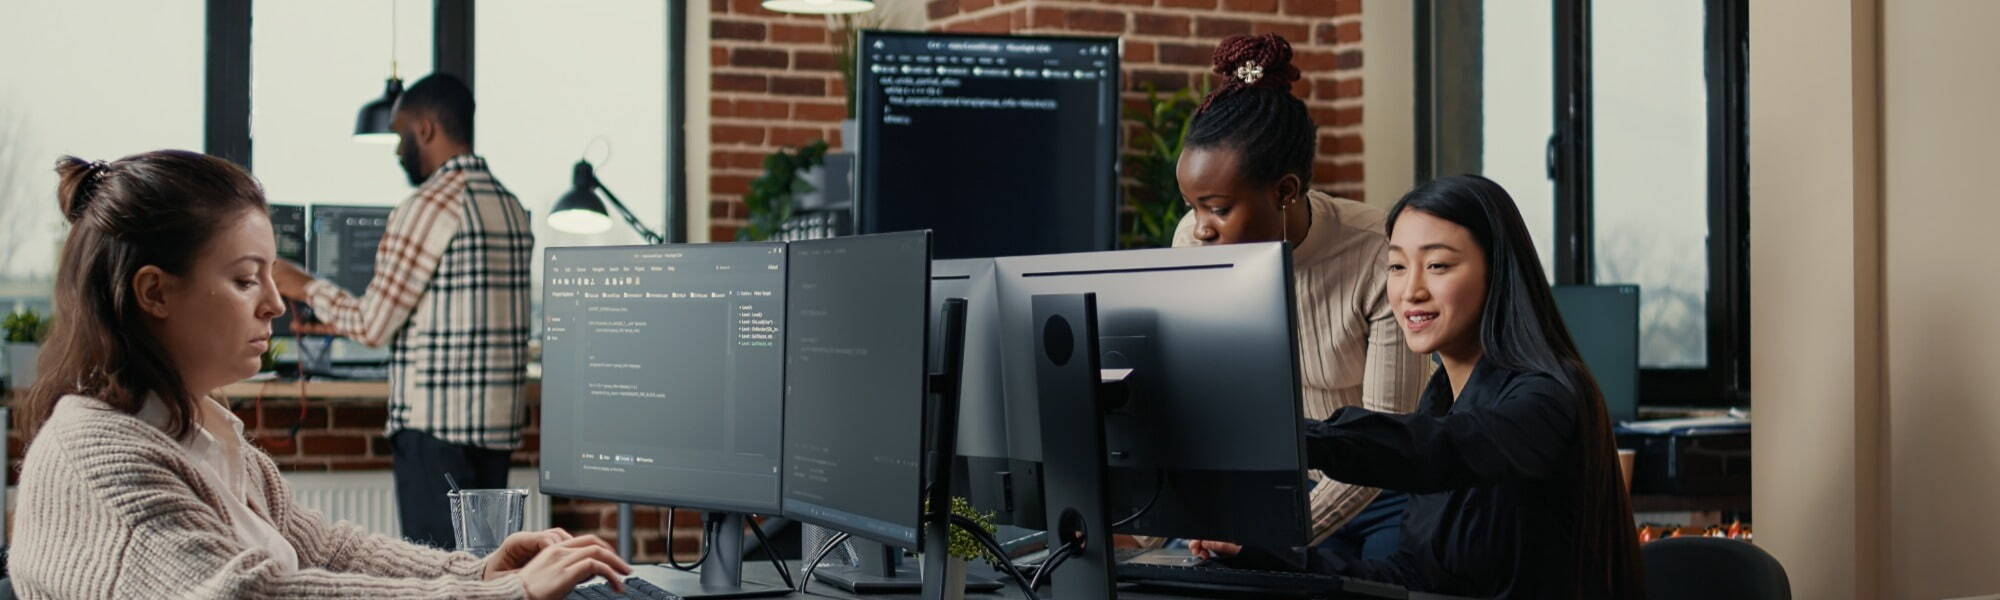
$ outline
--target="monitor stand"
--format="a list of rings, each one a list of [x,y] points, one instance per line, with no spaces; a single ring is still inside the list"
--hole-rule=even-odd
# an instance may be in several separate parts
[[[644,573],[635,573],[641,578],[665,590],[689,599],[717,599],[783,596],[793,592],[790,588],[781,584],[745,579],[742,574],[742,556],[744,552],[744,514],[729,512],[706,512],[704,518],[715,532],[707,542],[710,548],[694,573],[665,568],[646,569]]]
[[[1095,294],[1035,294],[1031,302],[1035,336],[1035,363],[1044,465],[1044,489],[1049,548],[1053,550],[1067,543],[1079,547],[1049,578],[1052,583],[1050,596],[1067,600],[1094,600],[1115,598],[1115,576],[1108,511],[1104,402],[1122,392],[1122,382],[1108,387],[1101,373]]]

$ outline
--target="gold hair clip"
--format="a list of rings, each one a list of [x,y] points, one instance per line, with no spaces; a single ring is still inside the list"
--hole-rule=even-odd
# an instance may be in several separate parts
[[[1246,84],[1255,84],[1263,75],[1263,68],[1254,61],[1244,61],[1235,71],[1235,76]]]

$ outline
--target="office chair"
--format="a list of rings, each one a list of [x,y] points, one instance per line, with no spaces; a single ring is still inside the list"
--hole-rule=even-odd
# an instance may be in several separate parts
[[[1781,564],[1769,554],[1749,543],[1725,538],[1695,537],[1677,537],[1653,541],[1642,546],[1647,595],[1650,600],[1704,599],[1709,600],[1791,600],[1789,581]]]

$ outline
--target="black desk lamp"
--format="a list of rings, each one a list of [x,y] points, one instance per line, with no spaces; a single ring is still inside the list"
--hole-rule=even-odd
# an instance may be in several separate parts
[[[574,167],[573,187],[558,200],[548,218],[550,224],[554,229],[568,233],[589,234],[601,233],[610,227],[610,220],[604,203],[598,197],[597,192],[601,191],[612,207],[618,211],[625,222],[635,230],[650,244],[665,244],[665,238],[647,227],[620,202],[615,195],[595,177],[593,168],[587,161],[579,160]]]

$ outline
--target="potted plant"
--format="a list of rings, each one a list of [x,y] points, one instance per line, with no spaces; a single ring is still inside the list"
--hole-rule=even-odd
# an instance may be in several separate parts
[[[886,18],[869,17],[864,14],[844,14],[833,17],[830,35],[834,48],[837,65],[845,90],[844,99],[848,116],[840,124],[842,146],[852,152],[857,141],[858,127],[856,120],[858,86],[856,78],[859,38],[861,30],[877,28],[883,25]]]
[[[269,342],[267,349],[260,357],[260,371],[272,371],[276,370],[278,357],[283,356],[289,348],[282,339],[274,339]]]
[[[6,315],[0,322],[0,328],[4,328],[7,358],[9,367],[10,385],[17,389],[24,389],[35,381],[36,363],[39,353],[39,343],[45,338],[53,321],[31,310],[22,309]]]
[[[817,190],[811,181],[817,168],[822,164],[829,145],[824,140],[816,140],[794,151],[778,150],[764,159],[765,173],[751,182],[749,191],[743,199],[748,211],[748,224],[737,232],[738,241],[760,241],[772,239],[782,232],[785,225],[791,218],[797,205],[797,198]]]
[[[951,530],[947,548],[948,557],[944,579],[945,596],[949,600],[962,600],[965,596],[968,560],[981,559],[997,566],[1004,557],[995,557],[971,534],[954,526]],[[951,512],[977,523],[989,536],[997,530],[992,522],[993,514],[980,512],[965,498],[953,496],[951,503]],[[923,578],[928,579],[932,574],[922,574]]]
[[[1168,247],[1172,245],[1173,237],[1186,206],[1178,188],[1176,169],[1183,147],[1184,136],[1201,99],[1208,94],[1205,81],[1200,88],[1184,88],[1163,97],[1151,84],[1146,86],[1148,111],[1140,122],[1143,129],[1138,138],[1145,150],[1132,157],[1133,174],[1140,188],[1137,193],[1128,195],[1131,225],[1122,240],[1124,248]]]

